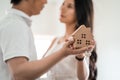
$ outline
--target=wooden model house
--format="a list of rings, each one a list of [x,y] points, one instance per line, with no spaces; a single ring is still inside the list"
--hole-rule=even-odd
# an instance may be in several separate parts
[[[86,26],[85,25],[81,25],[72,35],[75,41],[73,45],[75,48],[79,48],[87,46],[91,44],[91,40],[93,39],[93,34],[92,36],[91,29],[90,28],[86,28]]]

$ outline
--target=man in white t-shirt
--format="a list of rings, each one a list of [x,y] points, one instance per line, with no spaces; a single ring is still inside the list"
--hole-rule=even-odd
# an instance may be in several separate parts
[[[68,56],[69,55],[74,55],[82,53],[86,51],[87,49],[86,47],[79,49],[74,49],[70,47],[73,44],[74,40],[70,40],[66,41],[62,48],[57,51],[53,54],[47,57],[40,60],[37,60],[36,57],[36,51],[35,49],[33,36],[30,28],[31,24],[31,20],[30,18],[31,16],[39,14],[42,9],[47,2],[47,0],[11,0],[11,2],[13,5],[11,9],[10,9],[5,17],[5,18],[0,21],[0,80],[34,80],[36,79],[46,72],[54,65],[59,61]],[[91,47],[92,46],[88,47],[91,48]]]

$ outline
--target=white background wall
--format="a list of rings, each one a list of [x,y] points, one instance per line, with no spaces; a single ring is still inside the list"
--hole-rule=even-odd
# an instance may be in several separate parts
[[[95,30],[94,30],[96,42],[97,44],[98,60],[97,64],[98,68],[98,80],[120,80],[120,76],[119,78],[120,72],[120,41],[120,20],[120,0],[94,0],[95,16]],[[61,2],[61,0],[48,0],[48,3],[45,8],[40,15],[33,17],[33,22],[32,29],[34,34],[41,35],[60,35],[64,34],[64,29],[63,24],[60,24],[58,18],[59,20],[59,6]],[[0,18],[4,15],[4,11],[10,7],[9,0],[0,0]]]
[[[120,80],[120,61],[119,63],[120,59],[120,29],[120,0],[94,0],[95,4],[94,3],[95,7],[95,36],[97,41],[98,53],[98,63],[99,73],[98,80]]]

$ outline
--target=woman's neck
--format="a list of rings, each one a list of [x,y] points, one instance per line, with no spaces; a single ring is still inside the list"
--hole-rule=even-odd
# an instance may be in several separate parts
[[[64,38],[68,38],[75,30],[75,28],[76,24],[66,24],[66,31],[64,37]]]
[[[64,36],[60,38],[59,43],[61,43],[65,41],[67,39],[69,39],[67,38],[71,36],[71,35],[75,30],[75,24],[67,24],[65,25],[66,29],[65,34]]]

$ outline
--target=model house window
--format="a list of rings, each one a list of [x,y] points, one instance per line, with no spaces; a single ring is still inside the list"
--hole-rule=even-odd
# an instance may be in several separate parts
[[[78,39],[77,42],[77,44],[81,44],[82,42],[83,41]]]
[[[82,34],[82,38],[86,38],[86,34]]]
[[[86,45],[90,45],[90,40],[86,40]]]

